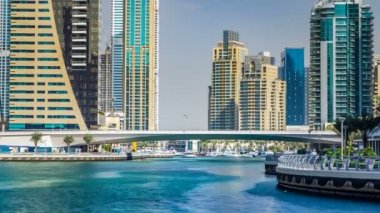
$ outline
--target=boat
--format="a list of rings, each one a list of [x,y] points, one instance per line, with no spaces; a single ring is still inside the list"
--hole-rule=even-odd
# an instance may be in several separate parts
[[[234,153],[231,151],[227,150],[223,152],[221,156],[224,157],[234,157]]]
[[[241,157],[246,158],[251,158],[254,156],[250,153],[244,153],[246,154],[242,154]]]
[[[197,158],[197,155],[192,153],[186,153],[182,156],[185,158]]]
[[[181,152],[174,152],[174,156],[177,157],[183,157],[185,154]]]

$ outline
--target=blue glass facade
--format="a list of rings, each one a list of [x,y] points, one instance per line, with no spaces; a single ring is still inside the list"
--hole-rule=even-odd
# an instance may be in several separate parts
[[[285,75],[286,87],[286,125],[303,125],[307,124],[306,111],[307,109],[305,108],[307,99],[305,99],[307,90],[306,85],[307,85],[306,80],[307,81],[306,77],[304,59],[304,48],[286,48],[282,54],[282,70]]]
[[[10,49],[9,43],[10,21],[10,0],[1,0],[0,3],[0,109],[1,121],[6,122],[8,117],[8,105],[9,97],[8,92],[9,70],[9,52],[10,54],[9,47]]]
[[[123,72],[123,37],[124,23],[123,18],[124,12],[123,14],[124,8],[124,0],[112,0],[112,18],[111,22],[112,26],[112,55],[111,53],[112,60],[112,85],[113,103],[113,107],[115,111],[119,112],[123,111]]]

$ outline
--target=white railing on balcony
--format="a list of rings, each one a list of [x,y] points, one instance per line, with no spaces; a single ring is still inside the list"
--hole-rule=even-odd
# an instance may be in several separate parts
[[[343,160],[332,158],[328,158],[327,156],[309,155],[282,155],[278,160],[278,168],[284,168],[298,170],[323,170],[346,171],[375,171],[380,172],[380,162],[378,162],[374,159],[370,158],[359,158],[353,159],[347,158]]]

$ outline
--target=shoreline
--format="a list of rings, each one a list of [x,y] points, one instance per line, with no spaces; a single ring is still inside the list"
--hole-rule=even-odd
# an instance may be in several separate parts
[[[90,162],[94,162],[105,161],[103,162],[112,161],[129,161],[134,160],[153,159],[168,158],[172,158],[172,155],[139,155],[127,154],[123,155],[121,154],[117,155],[97,154],[88,154],[82,153],[80,154],[0,154],[0,162],[86,162],[86,161]]]

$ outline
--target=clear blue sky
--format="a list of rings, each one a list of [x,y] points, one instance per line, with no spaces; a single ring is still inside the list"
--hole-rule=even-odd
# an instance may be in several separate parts
[[[222,41],[222,30],[227,29],[239,31],[241,40],[249,49],[250,55],[265,50],[271,51],[272,55],[279,61],[281,51],[286,47],[306,47],[305,60],[309,64],[309,25],[310,11],[316,0],[160,0],[160,97],[159,126],[160,130],[207,130],[208,87],[211,82],[211,59],[212,49],[218,41]],[[103,0],[103,34],[102,38],[104,42],[109,41],[109,0]],[[380,22],[375,18],[375,53],[380,53]],[[380,14],[380,0],[365,0],[372,6],[375,17]],[[188,118],[183,115],[187,114]]]

